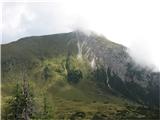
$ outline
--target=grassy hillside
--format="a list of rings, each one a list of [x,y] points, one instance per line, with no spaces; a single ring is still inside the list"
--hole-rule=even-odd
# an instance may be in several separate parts
[[[81,120],[79,119],[88,120],[104,120],[109,119],[113,120],[118,119],[149,119],[158,118],[158,110],[127,100],[125,97],[116,94],[108,88],[104,86],[103,81],[106,76],[105,75],[103,70],[99,69],[96,70],[92,68],[89,61],[85,58],[82,60],[77,58],[77,43],[73,38],[72,33],[66,33],[66,34],[42,36],[36,37],[31,37],[20,39],[19,41],[4,45],[2,45],[2,83],[1,87],[2,95],[2,119],[6,119],[8,101],[14,96],[15,89],[17,84],[21,85],[23,81],[22,80],[23,78],[22,73],[25,72],[26,78],[29,82],[29,87],[33,94],[34,98],[35,108],[34,119],[40,119],[41,113],[43,110],[43,104],[44,96],[48,97],[47,98],[47,104],[50,106],[52,119],[59,120],[63,119],[68,120]],[[114,81],[111,81],[113,85],[115,85]],[[118,79],[112,79],[116,81]]]
[[[43,96],[44,92],[49,100],[49,102],[52,107],[53,111],[53,115],[55,119],[69,119],[79,117],[86,119],[103,118],[117,119],[122,118],[149,118],[148,114],[144,113],[146,112],[156,117],[155,113],[152,113],[148,108],[142,109],[140,105],[128,101],[122,98],[112,96],[109,92],[106,94],[103,93],[91,78],[90,74],[91,70],[86,62],[78,61],[76,57],[72,57],[73,66],[82,71],[83,75],[83,79],[76,84],[70,84],[67,80],[67,72],[65,67],[66,57],[57,57],[55,58],[45,60],[35,68],[28,72],[32,75],[27,78],[29,79],[31,88],[33,91],[38,109],[40,112],[42,108]],[[21,78],[17,79],[12,75],[14,79],[9,82],[2,82],[2,108],[5,108],[5,104],[8,99],[12,96],[16,83],[16,81],[21,82]],[[46,80],[44,76],[44,71],[47,66],[48,70],[48,77]],[[2,113],[5,113],[5,109],[2,109]],[[8,80],[12,76],[7,76]],[[15,73],[15,76],[18,76],[17,73]]]

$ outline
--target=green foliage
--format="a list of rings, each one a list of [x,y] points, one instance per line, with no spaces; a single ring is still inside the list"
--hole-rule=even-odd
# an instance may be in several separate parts
[[[70,70],[67,75],[67,79],[69,83],[74,83],[75,84],[79,82],[82,78],[83,77],[82,74],[81,70]]]
[[[104,66],[99,65],[93,73],[89,65],[85,60],[81,61],[77,60],[76,56],[77,52],[77,43],[73,39],[72,33],[66,33],[68,34],[52,35],[33,37],[24,38],[16,42],[10,44],[2,45],[2,107],[5,109],[2,109],[2,119],[23,119],[22,112],[23,114],[24,109],[28,103],[30,104],[29,115],[30,119],[46,119],[50,120],[54,118],[55,120],[64,119],[107,119],[116,120],[121,119],[152,118],[159,119],[157,110],[141,108],[136,109],[136,105],[121,97],[115,96],[106,90],[106,83],[108,82],[111,87],[110,91],[114,90],[122,94],[128,99],[141,101],[143,98],[151,107],[155,102],[158,107],[159,99],[159,86],[148,84],[147,91],[143,91],[143,88],[134,82],[126,82],[122,81],[118,75],[111,71],[111,68],[105,69]],[[15,94],[7,91],[12,91],[13,85],[16,81],[21,79],[20,74],[22,64],[26,65],[27,72],[29,73],[27,77],[32,80],[34,87],[34,97],[32,94],[33,90],[31,88],[29,94],[30,94],[29,98],[24,95],[22,87],[20,84],[17,85]],[[128,72],[126,76],[131,78],[135,76],[139,79],[143,78],[143,71],[139,71],[133,68],[133,67],[130,63],[127,70]],[[122,47],[117,44],[110,42],[106,42],[106,39],[99,37],[97,37],[99,45],[104,45],[109,46],[108,50],[112,50],[112,48]],[[130,105],[133,104],[132,108],[125,107],[124,102],[126,102]],[[34,105],[33,102],[35,102],[37,106],[33,109]],[[43,96],[44,91],[48,93]],[[141,92],[146,92],[146,96]],[[53,110],[55,104],[56,109]],[[105,81],[108,79],[109,77],[109,81]],[[9,99],[8,103],[6,101]]]
[[[77,68],[78,67],[77,64],[78,60],[75,59],[73,55],[72,57],[70,54],[68,54],[66,60],[66,67],[67,71],[70,71]]]
[[[44,94],[43,103],[43,111],[41,117],[41,119],[49,120],[53,119],[54,115],[53,117],[53,111],[51,106],[48,101],[48,99],[46,95],[47,94]]]
[[[6,109],[7,113],[5,117],[5,118],[9,119],[13,119],[12,118],[16,120],[17,119],[22,119],[21,116],[22,118],[23,108],[22,106],[24,105],[24,97],[22,93],[22,91],[18,83],[16,86],[15,96],[11,99],[8,101],[9,107],[7,111]]]
[[[55,58],[60,56],[66,56],[68,53],[68,49],[69,47],[72,51],[73,56],[74,55],[77,53],[77,49],[76,42],[70,42],[73,40],[69,39],[72,37],[70,32],[65,34],[57,35],[50,35],[33,37],[29,37],[23,38],[17,41],[18,42],[13,42],[9,44],[2,45],[1,47],[2,51],[1,56],[1,60],[2,70],[3,74],[7,74],[12,68],[16,68],[16,72],[21,72],[19,71],[18,71],[21,66],[21,64],[25,64],[26,68],[30,70],[35,68],[44,60],[51,58]]]
[[[33,116],[33,97],[31,93],[29,93],[27,97],[25,95],[23,91],[22,86],[20,86],[17,82],[15,93],[14,91],[14,96],[7,102],[8,104],[8,106],[6,110],[6,114],[5,118],[9,119],[10,120],[24,119],[24,111],[26,110],[26,106],[28,108],[27,111],[27,112],[30,118]]]
[[[43,76],[45,80],[47,80],[52,76],[51,69],[50,71],[49,66],[45,66],[43,70]]]
[[[78,65],[76,65],[76,62],[79,60],[75,60],[72,56],[68,56],[66,60],[66,65],[67,75],[67,79],[69,83],[77,84],[83,77],[83,75],[81,71],[78,67]]]

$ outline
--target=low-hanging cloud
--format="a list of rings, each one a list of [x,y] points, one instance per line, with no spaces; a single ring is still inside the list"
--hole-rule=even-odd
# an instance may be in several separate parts
[[[133,59],[138,66],[140,65],[141,66],[145,68],[147,68],[156,72],[157,71],[159,71],[159,62],[160,58],[158,54],[157,55],[158,51],[156,53],[155,50],[160,48],[157,47],[159,46],[155,44],[157,43],[147,42],[140,41],[136,42],[136,40],[133,44],[132,42],[130,46],[127,50],[127,51],[129,54]]]
[[[155,66],[156,70],[160,70],[160,57],[159,53],[160,49],[159,47],[160,33],[160,12],[160,2],[157,0],[154,1],[150,0],[136,0],[132,1],[124,0],[120,1],[112,0],[67,0],[60,0],[60,2],[56,1],[52,2],[42,2],[34,3],[36,2],[24,3],[4,3],[2,11],[3,23],[2,43],[8,43],[16,40],[22,37],[28,36],[50,34],[66,32],[72,31],[74,28],[89,29],[98,33],[102,34],[112,41],[122,44],[128,47],[130,55],[134,58],[137,63],[146,66]]]

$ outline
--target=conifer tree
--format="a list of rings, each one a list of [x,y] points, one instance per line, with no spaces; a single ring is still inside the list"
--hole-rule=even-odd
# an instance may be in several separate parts
[[[7,118],[9,120],[21,120],[21,119],[25,120],[29,120],[33,115],[33,94],[32,94],[30,89],[29,88],[29,82],[26,78],[26,71],[24,70],[22,70],[22,83],[21,85],[17,82],[15,89],[14,96],[13,94],[12,100],[11,98],[8,102],[8,110],[5,111],[7,111],[6,114],[5,118]]]
[[[43,103],[43,108],[42,119],[49,120],[53,119],[53,115],[52,112],[53,114],[52,107],[50,105],[48,100],[46,94],[44,94]]]
[[[22,89],[20,87],[19,83],[17,83],[16,88],[14,93],[15,95],[12,99],[8,101],[9,106],[8,109],[6,117],[7,119],[11,119],[15,120],[20,119],[22,118],[23,106],[23,97],[24,97],[22,93]]]

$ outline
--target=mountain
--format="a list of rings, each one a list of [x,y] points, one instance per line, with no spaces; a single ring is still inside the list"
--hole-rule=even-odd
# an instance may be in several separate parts
[[[40,97],[44,90],[47,90],[47,95],[53,106],[57,106],[55,118],[60,119],[65,119],[66,116],[74,119],[78,116],[83,113],[82,118],[87,119],[123,119],[130,118],[134,119],[143,118],[158,118],[159,100],[160,72],[153,72],[149,69],[138,66],[126,51],[128,51],[126,47],[108,40],[105,37],[92,32],[88,33],[85,33],[81,31],[75,31],[73,32],[49,35],[28,37],[20,39],[18,41],[7,44],[1,46],[2,51],[1,55],[2,75],[2,101],[7,101],[8,97],[12,96],[14,87],[17,81],[21,82],[22,76],[22,72],[25,72],[33,87],[35,96],[40,101]],[[66,110],[69,110],[68,114]]]

